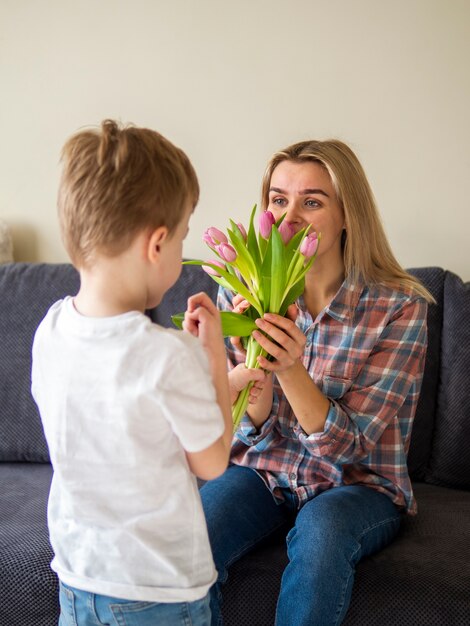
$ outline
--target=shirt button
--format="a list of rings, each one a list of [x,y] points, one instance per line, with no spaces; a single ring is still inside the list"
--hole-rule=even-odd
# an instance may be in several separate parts
[[[292,472],[292,473],[289,474],[289,478],[292,480],[295,480],[296,478],[296,474]]]

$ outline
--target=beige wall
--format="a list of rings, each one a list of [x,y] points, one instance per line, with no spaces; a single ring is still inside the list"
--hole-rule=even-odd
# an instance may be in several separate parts
[[[470,0],[236,0],[0,0],[0,216],[13,227],[16,260],[61,261],[67,259],[58,235],[55,212],[59,151],[66,137],[78,128],[112,117],[156,128],[187,151],[199,174],[203,193],[186,242],[185,255],[201,257],[207,253],[199,238],[208,225],[225,227],[230,217],[246,220],[252,205],[259,199],[260,177],[271,152],[299,139],[338,137],[351,144],[362,161],[376,194],[388,235],[400,261],[406,266],[440,265],[470,279],[470,207],[468,190],[470,175]]]

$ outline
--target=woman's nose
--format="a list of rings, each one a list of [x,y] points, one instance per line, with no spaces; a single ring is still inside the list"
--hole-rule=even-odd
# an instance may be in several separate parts
[[[296,204],[290,204],[287,208],[285,219],[286,221],[295,226],[295,225],[300,223],[301,222],[301,218],[300,213]]]

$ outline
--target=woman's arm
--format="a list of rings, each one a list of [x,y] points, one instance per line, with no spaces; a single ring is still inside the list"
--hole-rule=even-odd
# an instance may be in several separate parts
[[[277,343],[272,341],[260,331],[256,331],[252,334],[264,349],[275,358],[274,362],[260,356],[259,362],[264,369],[275,373],[287,399],[299,423],[307,434],[323,431],[330,404],[329,399],[318,389],[300,360],[304,352],[305,346],[305,336],[291,319],[272,314],[266,314],[264,318],[256,320],[258,327]]]
[[[351,381],[341,397],[327,398],[311,379],[299,359],[303,353],[301,331],[292,323],[276,316],[266,316],[259,326],[273,338],[276,343],[260,336],[256,337],[274,358],[273,362],[260,359],[261,366],[275,372],[301,428],[298,433],[309,451],[340,463],[353,463],[367,456],[373,449],[385,430],[396,418],[405,403],[415,404],[422,378],[427,341],[426,330],[426,303],[420,299],[412,299],[394,309],[382,328],[377,328],[377,340],[364,355],[364,346],[356,346],[358,351],[355,356],[364,360],[355,379]]]

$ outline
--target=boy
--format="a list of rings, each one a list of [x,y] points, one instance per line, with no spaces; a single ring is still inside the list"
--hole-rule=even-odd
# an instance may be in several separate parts
[[[143,311],[156,306],[181,273],[182,245],[199,192],[197,177],[187,156],[154,130],[120,126],[108,119],[98,129],[79,132],[65,143],[58,204],[62,237],[73,264],[80,271],[80,292],[53,305],[36,331],[33,348],[32,392],[39,408],[54,470],[48,509],[49,532],[55,555],[51,565],[60,578],[61,625],[118,624],[141,626],[154,623],[210,625],[208,591],[216,577],[195,476],[210,480],[226,470],[232,434],[230,401],[219,313],[206,293],[189,298],[185,321],[186,332],[164,329],[152,323]]]

